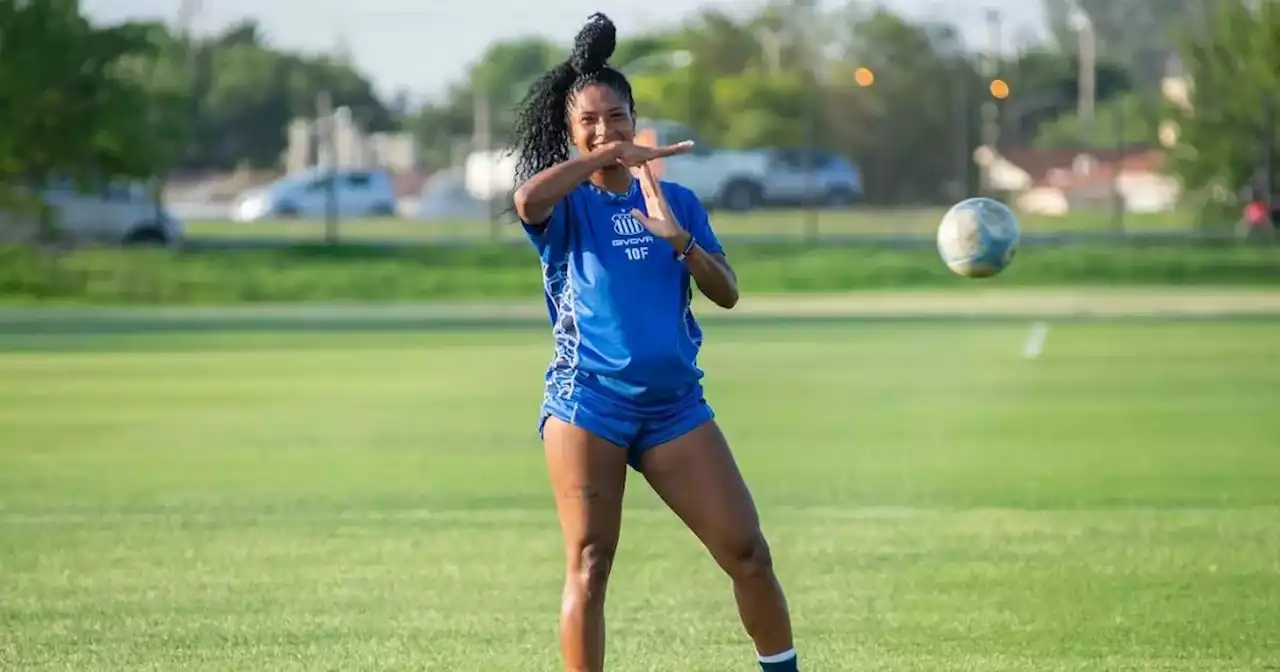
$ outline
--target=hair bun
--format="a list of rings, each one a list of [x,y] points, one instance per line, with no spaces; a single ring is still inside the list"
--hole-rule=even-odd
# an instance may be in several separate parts
[[[579,74],[594,73],[605,68],[616,47],[616,28],[610,19],[602,13],[595,13],[589,19],[587,23],[576,36],[573,50],[569,62],[573,69]]]

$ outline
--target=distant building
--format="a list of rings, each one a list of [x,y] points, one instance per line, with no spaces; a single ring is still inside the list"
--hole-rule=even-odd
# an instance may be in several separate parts
[[[986,147],[979,148],[974,155],[975,162],[983,168],[988,188],[1010,195],[1015,206],[1023,212],[1058,215],[1072,211],[1105,209],[1120,205],[1128,212],[1158,212],[1175,209],[1181,197],[1181,185],[1175,177],[1164,172],[1166,152],[1177,144],[1180,129],[1174,119],[1165,119],[1158,128],[1161,149],[1141,148],[1089,148],[1069,150],[1028,148],[1010,148],[994,151]],[[1161,81],[1161,93],[1167,101],[1187,112],[1192,110],[1191,86],[1176,55],[1165,60],[1165,74]]]
[[[1182,191],[1177,179],[1162,172],[1165,156],[1163,151],[1150,149],[1132,150],[1100,149],[1062,150],[1030,148],[1013,148],[995,154],[984,149],[979,150],[974,159],[987,170],[990,188],[1011,195],[1013,204],[1022,212],[1057,215],[1073,211],[1109,209],[1119,203],[1128,212],[1160,212],[1175,209]]]
[[[332,119],[332,134],[327,134],[324,120],[305,118],[294,118],[287,130],[287,146],[282,158],[286,173],[297,173],[314,167],[331,165],[348,169],[368,169],[379,168],[398,174],[418,172],[421,165],[414,136],[408,133],[365,133],[355,121],[349,108],[342,107],[335,110]]]

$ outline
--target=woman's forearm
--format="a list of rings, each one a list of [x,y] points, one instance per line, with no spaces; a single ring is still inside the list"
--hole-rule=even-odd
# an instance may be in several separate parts
[[[513,197],[516,212],[523,222],[534,226],[544,224],[550,218],[556,205],[596,171],[616,163],[617,159],[608,149],[580,156],[548,168],[535,175],[517,189]]]
[[[732,309],[739,300],[739,293],[736,274],[723,254],[714,254],[706,251],[695,243],[692,249],[684,260],[685,264],[699,289],[706,297],[725,309]],[[683,250],[688,240],[675,241],[680,246],[676,249]]]

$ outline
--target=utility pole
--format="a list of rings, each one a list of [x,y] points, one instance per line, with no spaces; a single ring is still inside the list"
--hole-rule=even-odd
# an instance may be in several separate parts
[[[1276,196],[1277,191],[1276,172],[1277,113],[1276,101],[1273,95],[1269,92],[1264,94],[1263,107],[1264,114],[1263,161],[1264,183],[1263,201],[1266,207],[1267,216],[1272,228],[1272,236],[1277,222],[1275,215],[1277,209]]]
[[[179,33],[185,45],[186,67],[189,79],[188,123],[194,123],[198,110],[197,96],[199,83],[199,56],[192,29],[196,16],[202,9],[202,0],[181,0],[177,14],[177,21]]]
[[[778,75],[782,69],[782,36],[770,27],[765,26],[759,29],[758,34],[766,68],[769,75],[774,76]]]
[[[1027,132],[1027,123],[1028,115],[1032,114],[1040,104],[1020,86],[1024,56],[1035,48],[1037,38],[1033,30],[1027,24],[1022,24],[1013,32],[1011,61],[1012,71],[1004,74],[1004,78],[1013,90],[1019,90],[1020,94],[1016,96],[1010,93],[1002,127],[1002,136],[1019,145],[1030,144],[1033,139]]]
[[[496,196],[495,182],[497,178],[494,166],[495,160],[491,155],[492,143],[492,105],[489,93],[478,86],[473,92],[473,130],[472,139],[473,151],[481,153],[486,157],[485,165],[489,166],[486,178],[486,203],[491,229],[491,238],[496,239],[499,233],[498,222],[494,208]]]
[[[198,118],[199,107],[198,94],[200,85],[198,52],[193,33],[194,20],[201,9],[201,0],[180,0],[176,20],[179,36],[185,48],[185,68],[187,72],[188,82],[187,92],[188,98],[185,108],[185,125],[189,132],[194,131]],[[190,158],[192,137],[188,137],[184,147],[176,150],[168,157],[177,163],[184,158]],[[163,205],[163,195],[166,179],[162,176],[156,190],[157,219],[162,215]],[[170,164],[169,171],[174,167]]]
[[[982,106],[982,141],[987,155],[983,165],[980,189],[987,193],[992,187],[990,180],[990,162],[994,160],[999,141],[999,111],[996,101],[988,94]],[[999,75],[999,61],[1001,53],[1001,16],[999,10],[989,9],[986,11],[987,43],[981,69],[984,80],[984,89]]]
[[[177,24],[181,35],[186,38],[190,38],[191,34],[191,26],[195,16],[199,13],[202,8],[201,0],[180,0],[177,15]]]
[[[811,241],[816,241],[820,234],[819,212],[814,205],[817,189],[813,179],[818,138],[822,81],[819,74],[819,62],[823,57],[820,45],[819,8],[814,0],[797,0],[793,5],[792,26],[801,46],[802,68],[806,85],[804,119],[805,128],[804,139],[805,149],[802,162],[805,177],[802,206],[806,212],[806,237]]]
[[[332,245],[338,243],[338,211],[336,178],[337,160],[335,137],[336,132],[331,94],[327,91],[321,91],[317,97],[317,114],[316,125],[322,163],[327,164],[326,195],[326,217],[325,236],[326,242]]]
[[[954,148],[954,181],[953,188],[948,197],[956,201],[962,200],[971,189],[970,169],[973,160],[971,140],[970,85],[971,81],[966,72],[965,65],[953,64],[953,73],[950,81],[952,113]]]
[[[1093,23],[1088,14],[1077,4],[1072,4],[1071,24],[1078,37],[1078,113],[1084,138],[1090,144],[1095,144],[1093,130],[1096,102],[1096,66],[1097,54],[1096,35]]]

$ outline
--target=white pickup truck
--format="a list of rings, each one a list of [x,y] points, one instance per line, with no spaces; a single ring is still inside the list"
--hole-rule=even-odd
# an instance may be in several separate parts
[[[691,152],[662,160],[660,164],[661,179],[679,183],[693,191],[707,208],[722,208],[734,211],[747,211],[765,203],[764,184],[770,169],[770,158],[767,153],[756,150],[741,151],[716,149],[703,143],[689,127],[674,121],[641,119],[637,123],[637,144],[662,146],[692,139],[696,144]]]

